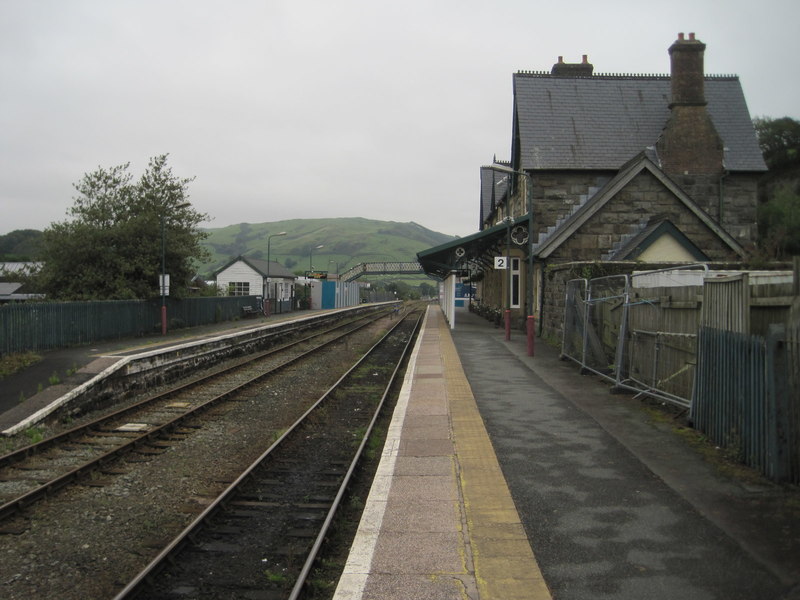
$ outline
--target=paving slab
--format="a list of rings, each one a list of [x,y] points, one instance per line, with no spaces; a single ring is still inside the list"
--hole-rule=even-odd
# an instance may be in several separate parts
[[[376,478],[347,564],[336,591],[336,600],[373,599],[444,599],[549,600],[550,595],[534,557],[509,492],[441,313],[435,308],[429,310],[406,375]]]

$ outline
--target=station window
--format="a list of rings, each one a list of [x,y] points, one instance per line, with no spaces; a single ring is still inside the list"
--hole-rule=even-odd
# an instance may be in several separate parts
[[[520,308],[520,258],[511,258],[511,308]]]
[[[249,282],[229,282],[228,287],[228,296],[245,296],[250,295],[250,286]]]

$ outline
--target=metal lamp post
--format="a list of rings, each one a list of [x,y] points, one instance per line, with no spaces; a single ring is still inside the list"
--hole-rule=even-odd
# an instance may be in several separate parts
[[[161,276],[160,281],[161,303],[161,331],[162,335],[166,335],[167,331],[167,320],[166,295],[166,287],[165,248],[165,219],[163,213],[160,217],[161,241]]]
[[[276,234],[268,235],[267,255],[266,280],[265,309],[265,316],[269,316],[271,311],[270,296],[271,298],[270,289],[270,260],[271,240],[273,237],[284,236],[288,233],[284,231]]]
[[[325,246],[322,244],[316,245],[318,246],[310,248],[309,263],[309,272],[313,271],[313,250],[322,248]],[[312,310],[311,288],[310,284],[306,284],[308,285],[308,308]]]
[[[317,246],[312,248],[311,247],[310,254],[309,270],[313,272],[313,261],[312,263],[313,257],[313,250],[316,249],[320,249],[324,247],[324,246],[325,245],[321,244]]]
[[[512,273],[510,251],[511,238],[510,233],[513,219],[509,214],[502,220],[505,223],[507,232],[506,260],[507,278],[507,296],[506,309],[504,314],[505,340],[509,341],[511,337],[511,299]]]
[[[166,297],[167,291],[165,249],[165,212],[162,212],[160,216],[161,242],[161,275],[160,282],[161,304],[161,329],[162,335],[166,335],[167,331],[167,316]],[[191,203],[183,203],[173,207],[173,210],[178,210],[189,207]]]

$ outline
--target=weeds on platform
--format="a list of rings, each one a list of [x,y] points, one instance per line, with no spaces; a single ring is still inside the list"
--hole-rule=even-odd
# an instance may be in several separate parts
[[[0,356],[0,380],[34,364],[42,360],[42,356],[33,352],[26,352],[22,353],[13,353]]]

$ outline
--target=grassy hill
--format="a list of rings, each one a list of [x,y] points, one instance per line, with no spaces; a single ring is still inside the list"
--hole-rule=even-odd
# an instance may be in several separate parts
[[[337,264],[340,273],[361,262],[393,261],[414,261],[417,252],[453,240],[453,236],[435,232],[413,222],[405,223],[354,218],[328,218],[324,219],[298,219],[256,224],[244,223],[216,229],[203,229],[210,234],[203,244],[211,254],[211,259],[199,267],[200,273],[208,275],[242,254],[266,260],[268,236],[285,231],[285,236],[273,237],[270,246],[270,260],[278,262],[294,272],[308,270],[310,257],[313,248],[313,265],[315,269],[336,272]],[[322,243],[322,248],[316,249]]]
[[[8,262],[19,261],[34,261],[38,259],[40,251],[40,245],[42,234],[40,230],[16,230],[4,235],[0,235],[0,262],[4,261]]]

